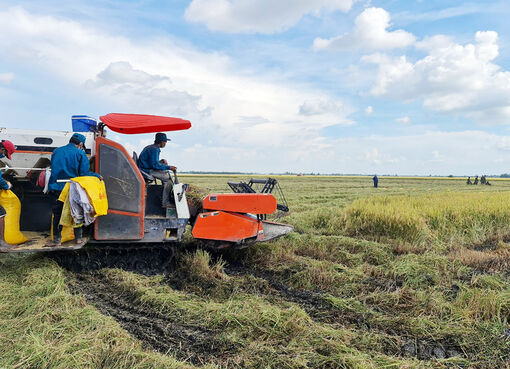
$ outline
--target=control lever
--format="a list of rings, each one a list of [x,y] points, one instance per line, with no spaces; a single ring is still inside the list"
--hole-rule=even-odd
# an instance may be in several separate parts
[[[188,187],[187,183],[182,186],[182,192],[178,192],[177,194],[179,203],[181,201],[183,197],[185,192],[187,191]],[[176,171],[174,171],[174,184],[179,184],[179,183]]]

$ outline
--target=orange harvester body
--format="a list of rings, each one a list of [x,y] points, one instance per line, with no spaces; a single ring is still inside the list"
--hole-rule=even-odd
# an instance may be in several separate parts
[[[139,114],[110,113],[100,117],[99,122],[87,116],[73,116],[73,131],[36,131],[13,128],[0,127],[0,140],[10,144],[8,169],[4,174],[9,177],[19,208],[17,221],[20,231],[31,233],[28,241],[16,247],[0,246],[0,253],[41,252],[54,252],[55,259],[72,269],[90,266],[95,269],[104,267],[125,268],[146,272],[153,266],[164,269],[169,266],[174,254],[173,244],[182,242],[188,225],[192,225],[192,234],[195,238],[208,241],[203,243],[203,247],[215,249],[248,247],[256,242],[266,242],[289,233],[294,227],[285,224],[268,221],[268,217],[275,219],[290,211],[284,194],[275,178],[252,178],[248,181],[227,181],[232,193],[207,195],[200,204],[188,201],[186,194],[190,188],[188,184],[180,183],[175,170],[170,182],[160,181],[148,171],[138,166],[140,156],[135,152],[130,153],[118,142],[106,138],[107,130],[127,135],[164,132],[182,131],[191,128],[191,121],[179,118]],[[66,145],[75,132],[81,132],[87,145],[85,153],[93,162],[93,170],[101,177],[108,204],[106,214],[97,217],[83,235],[86,243],[60,245],[51,243],[48,234],[52,226],[54,198],[43,190],[47,176],[51,169],[51,154],[60,147]],[[16,152],[11,159],[12,150],[16,144]],[[86,246],[82,254],[77,251]],[[0,160],[2,166],[8,164]]]
[[[210,211],[199,215],[194,225],[192,233],[194,238],[214,240],[222,240],[232,242],[241,242],[245,240],[264,237],[264,223],[262,220],[262,215],[271,214],[277,209],[277,202],[275,197],[271,194],[249,193],[235,193],[233,194],[218,194],[208,195],[203,201],[203,208]]]
[[[257,194],[259,193],[241,194],[233,193],[231,194],[218,194],[208,195],[203,201],[203,208],[209,210],[221,210],[239,213],[264,214],[271,214],[276,211],[277,205],[276,198],[270,194]]]
[[[235,242],[251,238],[256,237],[261,226],[257,220],[245,215],[220,211],[213,212],[203,213],[198,216],[192,233],[194,238]]]

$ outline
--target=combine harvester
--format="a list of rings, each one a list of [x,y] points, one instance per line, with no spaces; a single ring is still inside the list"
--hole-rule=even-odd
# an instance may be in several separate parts
[[[88,231],[87,243],[82,247],[64,243],[61,247],[44,247],[50,237],[52,200],[35,183],[41,172],[49,168],[53,150],[68,143],[73,132],[24,130],[20,129],[0,128],[0,139],[8,139],[16,145],[17,150],[12,160],[2,159],[4,177],[12,183],[14,191],[21,201],[20,230],[30,239],[15,249],[1,250],[14,253],[27,252],[49,252],[58,262],[72,270],[95,269],[106,267],[116,267],[148,273],[152,270],[165,270],[173,259],[175,246],[182,242],[182,238],[187,225],[191,225],[193,238],[199,240],[209,248],[218,249],[247,247],[257,242],[265,242],[286,234],[293,230],[292,226],[268,221],[266,216],[278,211],[289,211],[284,198],[280,205],[271,193],[275,188],[283,195],[275,179],[253,179],[249,182],[228,182],[234,193],[224,194],[210,194],[204,198],[201,210],[187,204],[186,193],[188,186],[179,182],[176,173],[174,177],[173,194],[174,206],[162,208],[161,203],[163,186],[147,173],[141,172],[136,163],[137,154],[130,155],[121,144],[106,138],[106,127],[115,132],[123,134],[137,134],[186,130],[192,126],[189,121],[176,118],[146,115],[124,114],[108,114],[101,117],[98,125],[88,132],[82,132],[86,137],[86,152],[92,161],[91,169],[101,175],[104,179],[108,201],[108,215],[98,217]],[[262,189],[258,193],[255,187],[261,185]]]

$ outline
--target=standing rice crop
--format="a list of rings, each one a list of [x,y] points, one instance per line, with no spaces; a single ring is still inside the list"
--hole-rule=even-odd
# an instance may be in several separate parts
[[[423,245],[433,244],[451,246],[457,244],[480,244],[492,238],[497,238],[510,233],[510,192],[456,193],[448,192],[433,194],[427,194],[416,196],[388,196],[358,199],[345,209],[345,230],[347,234],[382,239],[400,240],[405,242]]]

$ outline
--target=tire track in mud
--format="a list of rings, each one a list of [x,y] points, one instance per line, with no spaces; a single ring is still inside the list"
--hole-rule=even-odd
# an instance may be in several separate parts
[[[283,300],[300,305],[314,322],[336,325],[352,325],[358,329],[379,333],[392,340],[400,345],[385,345],[385,354],[400,356],[415,357],[421,360],[442,359],[456,356],[465,357],[459,345],[444,341],[435,342],[428,340],[417,338],[396,330],[390,330],[375,326],[359,313],[346,311],[334,306],[325,299],[326,293],[320,292],[294,289],[281,282],[275,273],[267,271],[262,271],[240,265],[227,265],[223,271],[228,275],[241,277],[248,275],[265,280],[276,293],[275,295]],[[394,286],[387,286],[390,290]]]
[[[229,265],[223,270],[227,275],[240,277],[249,275],[266,281],[271,288],[277,292],[276,296],[281,298],[286,301],[298,304],[306,311],[313,320],[322,323],[334,324],[339,322],[341,315],[339,310],[335,310],[324,298],[323,293],[304,290],[298,290],[290,288],[279,280],[275,274],[270,272],[253,269],[236,265]]]
[[[233,346],[228,347],[226,343],[220,343],[216,338],[218,332],[187,324],[157,312],[147,306],[141,306],[130,296],[118,290],[97,273],[82,273],[73,275],[68,284],[72,294],[80,294],[84,296],[88,303],[96,307],[102,314],[110,316],[118,322],[122,328],[141,341],[143,346],[164,354],[170,354],[182,361],[187,361],[195,365],[200,365],[217,361],[223,356],[233,354],[237,349]]]

